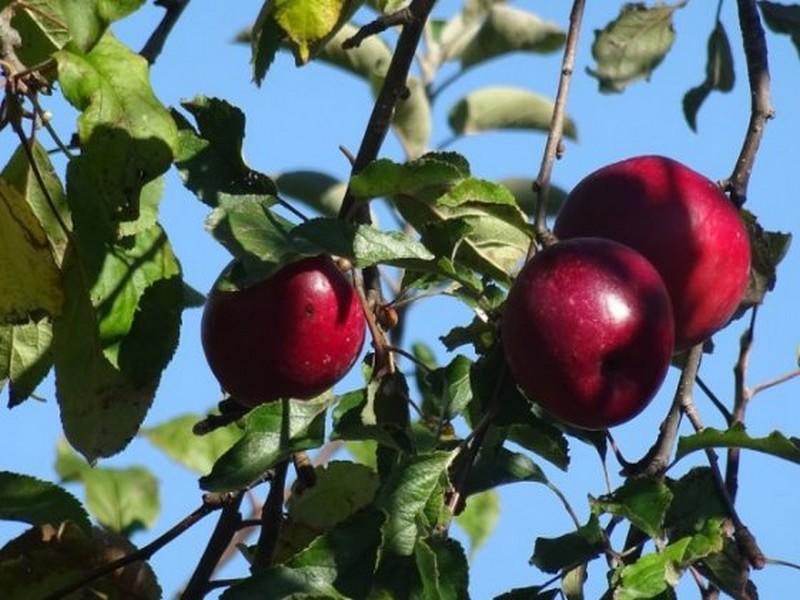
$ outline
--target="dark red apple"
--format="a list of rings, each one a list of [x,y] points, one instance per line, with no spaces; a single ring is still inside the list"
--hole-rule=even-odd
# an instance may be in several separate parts
[[[555,417],[580,428],[601,429],[622,423],[634,417],[648,404],[665,377],[673,350],[674,326],[670,300],[663,282],[655,269],[642,255],[621,244],[600,238],[581,238],[561,242],[538,253],[522,268],[509,293],[502,317],[501,335],[505,353],[513,378],[526,395]]]
[[[348,372],[359,355],[365,335],[365,321],[359,300],[348,279],[326,255],[303,259],[289,264],[267,279],[252,286],[238,291],[212,290],[202,317],[202,345],[211,369],[224,389],[240,403],[251,406],[285,397],[306,399],[319,394],[332,386]]]
[[[639,156],[603,167],[583,179],[570,193],[555,223],[554,233],[561,239],[590,236],[608,238],[630,246],[645,256],[659,271],[671,296],[676,326],[676,348],[683,349],[702,341],[726,324],[738,306],[748,283],[750,263],[750,246],[746,230],[736,208],[715,183],[677,161],[659,156]]]

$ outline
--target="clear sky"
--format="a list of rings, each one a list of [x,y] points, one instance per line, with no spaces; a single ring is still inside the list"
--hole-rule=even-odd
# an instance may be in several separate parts
[[[297,70],[288,54],[279,55],[260,90],[250,82],[249,48],[230,43],[235,34],[254,20],[261,3],[257,0],[227,2],[195,0],[188,7],[152,72],[153,87],[167,106],[200,93],[224,98],[242,108],[247,116],[246,160],[255,168],[267,173],[304,168],[324,171],[345,179],[349,168],[337,146],[356,150],[371,108],[371,96],[362,81],[330,67],[314,64]],[[596,167],[633,155],[655,153],[671,156],[718,180],[730,174],[748,121],[749,95],[733,0],[725,1],[721,15],[733,47],[737,80],[732,94],[712,94],[698,114],[699,133],[690,131],[681,114],[681,96],[704,78],[706,41],[714,23],[716,2],[693,1],[675,14],[677,42],[650,82],[636,82],[621,95],[602,96],[585,68],[591,65],[592,33],[617,15],[617,2],[588,2],[568,111],[578,124],[579,142],[567,142],[565,158],[555,165],[553,181],[568,189]],[[750,183],[748,206],[767,228],[797,231],[799,215],[794,167],[798,164],[800,60],[788,37],[769,34],[773,101],[777,116],[768,126]],[[558,536],[572,528],[568,517],[550,491],[534,483],[501,488],[502,516],[495,533],[473,559],[470,589],[474,599],[488,598],[516,586],[531,585],[549,578],[527,564],[536,536]],[[745,452],[740,478],[739,511],[768,556],[800,563],[800,550],[790,524],[800,502],[799,466]],[[800,260],[795,247],[780,266],[778,286],[760,312],[748,381],[755,384],[795,368],[800,331],[796,310],[800,289]],[[30,402],[14,410],[0,409],[0,467],[54,481],[53,452],[61,430],[51,376],[39,391],[47,403]],[[185,312],[180,348],[167,370],[145,425],[154,425],[186,412],[202,412],[217,402],[218,388],[205,363],[199,344],[199,310]],[[229,257],[202,229],[207,209],[182,187],[174,172],[170,172],[161,217],[191,286],[206,291]],[[520,54],[496,60],[471,70],[443,93],[434,108],[434,144],[448,137],[447,109],[464,94],[488,84],[513,85],[554,96],[561,57]],[[545,139],[541,133],[489,133],[459,140],[450,148],[465,155],[479,177],[536,176]],[[162,512],[153,530],[134,535],[134,542],[141,546],[190,512],[200,502],[195,476],[172,463],[143,440],[137,439],[121,454],[102,463],[117,466],[144,464],[159,475]],[[793,381],[757,397],[750,407],[747,422],[751,435],[764,435],[777,428],[792,436],[800,433],[799,382]],[[588,514],[587,496],[606,492],[600,464],[593,451],[573,441],[571,470],[566,474],[538,460],[551,479],[562,488],[583,520]],[[159,552],[151,562],[168,597],[190,574],[213,525],[213,517]],[[448,300],[422,302],[409,313],[406,343],[422,339],[435,348],[443,361],[447,354],[436,338],[469,315]],[[668,407],[678,376],[673,369],[657,398],[639,418],[613,431],[626,457],[636,459],[648,448]],[[702,376],[723,400],[730,402],[733,390],[732,370],[744,322],[738,322],[716,337],[717,351],[703,361]],[[163,13],[151,6],[113,28],[124,41],[137,50]],[[763,598],[781,598],[800,581],[797,572],[773,566],[753,576]],[[66,137],[73,131],[75,113],[55,96],[42,101],[54,115],[56,128]],[[570,2],[516,2],[566,27]],[[587,598],[598,597],[604,588],[604,568],[591,569]],[[697,402],[706,424],[723,428],[723,421],[699,393]],[[10,131],[0,137],[0,158],[4,163],[14,147]],[[25,528],[16,524],[0,524],[0,545]],[[434,13],[442,18],[451,14],[459,1],[441,0]],[[390,137],[382,155],[401,160],[399,144]],[[680,597],[698,597],[688,575],[681,586]],[[243,563],[232,563],[225,576],[245,575]],[[677,476],[701,460],[681,462],[671,474]],[[621,483],[613,457],[608,461],[614,486]],[[336,389],[350,390],[359,383],[350,377]],[[356,16],[363,23],[369,15],[363,11]]]

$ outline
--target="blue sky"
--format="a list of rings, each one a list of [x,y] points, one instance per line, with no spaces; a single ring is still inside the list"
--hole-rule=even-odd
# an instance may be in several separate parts
[[[305,168],[326,171],[344,180],[350,168],[337,146],[356,150],[372,105],[368,88],[357,79],[332,68],[314,64],[297,70],[288,54],[279,55],[260,90],[250,82],[249,48],[231,43],[233,36],[257,15],[259,0],[239,0],[234,3],[194,0],[187,9],[152,72],[153,87],[164,104],[173,105],[198,93],[221,97],[241,107],[247,115],[246,161],[266,173]],[[697,134],[688,129],[681,112],[681,96],[704,78],[706,40],[714,22],[716,2],[692,2],[675,14],[677,38],[672,50],[649,82],[637,82],[620,95],[601,95],[585,68],[591,65],[592,33],[617,15],[617,2],[588,2],[568,111],[578,124],[579,141],[567,143],[565,157],[555,165],[553,181],[568,189],[596,167],[633,155],[657,153],[675,157],[715,180],[731,172],[747,124],[749,94],[733,1],[723,5],[722,18],[733,47],[737,81],[732,94],[712,94],[699,113]],[[750,183],[748,206],[767,228],[797,231],[799,215],[794,168],[798,163],[800,65],[797,52],[786,36],[769,35],[773,101],[777,118],[769,123]],[[561,535],[572,525],[553,494],[541,485],[521,484],[501,489],[502,515],[495,533],[473,559],[470,590],[474,598],[487,598],[517,586],[530,585],[548,579],[527,564],[536,537]],[[800,563],[800,548],[785,528],[800,503],[799,467],[747,452],[743,455],[738,510],[768,556]],[[794,248],[780,266],[778,286],[760,312],[748,381],[753,385],[795,368],[800,322],[795,315],[800,289],[798,254]],[[30,402],[13,411],[0,410],[0,467],[54,480],[54,447],[62,432],[50,377],[39,391],[47,403]],[[202,229],[207,210],[170,173],[161,218],[184,268],[186,280],[199,290],[207,290],[229,257]],[[205,363],[199,344],[199,310],[186,312],[178,352],[166,373],[145,425],[155,425],[182,413],[204,411],[217,400],[218,388]],[[434,145],[447,137],[446,110],[461,96],[484,85],[513,85],[554,96],[561,56],[519,55],[498,59],[471,70],[443,93],[434,107]],[[450,148],[465,155],[479,177],[536,176],[544,145],[545,135],[517,132],[485,134],[459,140]],[[137,534],[133,541],[141,546],[192,510],[200,501],[195,477],[168,460],[139,438],[123,453],[103,463],[116,466],[144,464],[160,476],[162,511],[154,530]],[[777,428],[792,436],[800,433],[800,409],[796,404],[800,383],[794,381],[756,397],[749,409],[747,424],[751,435],[764,435]],[[570,472],[563,473],[542,463],[551,479],[562,488],[583,520],[588,514],[587,496],[605,492],[602,470],[594,452],[574,442]],[[436,299],[420,303],[408,314],[407,341],[426,340],[444,361],[447,354],[436,338],[469,317],[466,312],[448,300]],[[158,553],[152,561],[166,594],[174,593],[195,566],[191,559],[210,534],[213,517]],[[628,459],[638,458],[649,446],[668,407],[678,375],[673,369],[658,396],[640,417],[613,432]],[[702,378],[728,403],[733,393],[732,369],[744,323],[739,321],[715,337],[718,349],[702,363]],[[115,27],[116,33],[133,48],[139,48],[162,14],[150,6]],[[773,566],[753,576],[763,598],[783,597],[798,581],[797,572]],[[516,3],[566,27],[570,2],[520,2]],[[68,138],[76,114],[55,95],[42,101],[53,114],[56,128]],[[598,564],[591,571],[586,597],[595,598],[604,590],[604,569]],[[707,425],[722,427],[724,422],[699,393],[696,400]],[[25,528],[16,524],[0,524],[0,544]],[[448,17],[459,4],[454,0],[440,0],[434,14]],[[390,136],[381,155],[401,160],[400,146]],[[0,138],[0,161],[13,151],[13,136],[7,133]],[[698,593],[687,575],[680,587],[680,597],[692,597]],[[225,576],[245,574],[243,563],[233,563]],[[620,484],[615,461],[609,460],[613,485]],[[689,458],[671,474],[680,475],[694,463]],[[358,384],[350,377],[337,388],[345,391]]]

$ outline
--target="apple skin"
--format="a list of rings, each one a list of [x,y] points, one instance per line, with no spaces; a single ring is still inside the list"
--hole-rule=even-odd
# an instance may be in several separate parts
[[[212,290],[205,307],[201,328],[202,345],[209,365],[222,386],[236,401],[248,407],[283,398],[308,399],[330,388],[350,370],[359,355],[365,337],[365,320],[360,302],[348,279],[328,256],[315,256],[290,263],[268,278],[250,287],[237,291]]]
[[[670,293],[676,326],[676,349],[683,350],[704,340],[726,324],[739,305],[748,284],[751,258],[748,235],[736,208],[715,183],[677,161],[661,156],[639,156],[606,166],[587,176],[571,191],[555,223],[554,232],[559,239],[590,236],[608,238],[630,246],[645,256],[658,270]]]
[[[630,420],[645,408],[662,383],[669,365],[674,343],[674,325],[670,300],[663,282],[654,267],[636,251],[614,241],[596,238],[579,238],[560,242],[538,253],[522,268],[508,295],[501,321],[501,338],[511,373],[517,384],[528,397],[558,419],[583,429],[604,429]]]

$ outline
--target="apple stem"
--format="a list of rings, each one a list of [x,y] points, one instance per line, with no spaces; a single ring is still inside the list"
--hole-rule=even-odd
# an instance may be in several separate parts
[[[562,64],[554,106],[546,143],[538,175],[532,186],[533,191],[537,199],[534,226],[537,238],[547,238],[549,232],[546,222],[547,208],[551,175],[555,160],[563,153],[563,132],[567,98],[574,69],[576,56],[576,51],[585,4],[585,0],[574,0],[570,15],[569,26],[563,55]],[[530,250],[529,256],[533,254]]]

